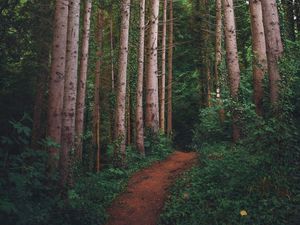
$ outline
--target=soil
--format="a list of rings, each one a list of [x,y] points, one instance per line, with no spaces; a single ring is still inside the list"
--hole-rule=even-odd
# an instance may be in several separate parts
[[[197,161],[197,154],[193,152],[188,152],[188,153],[176,151],[165,160],[161,162],[154,163],[153,165],[134,174],[129,181],[128,186],[126,191],[118,197],[116,199],[108,210],[110,216],[107,225],[156,225],[161,211],[168,194],[168,189],[180,174],[193,166]]]

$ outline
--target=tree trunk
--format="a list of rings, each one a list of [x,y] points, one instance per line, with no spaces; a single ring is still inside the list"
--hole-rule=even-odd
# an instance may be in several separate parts
[[[92,141],[94,146],[91,153],[90,154],[90,166],[92,170],[95,161],[95,169],[97,173],[100,169],[100,115],[100,81],[102,65],[103,47],[103,35],[104,19],[103,10],[99,8],[98,10],[97,21],[96,35],[97,47],[97,58],[95,72],[95,80],[94,97],[93,120],[93,136]],[[93,150],[96,150],[96,161],[94,157],[95,155],[95,151]]]
[[[147,66],[146,71],[147,71],[146,90],[146,127],[150,129],[154,133],[158,133],[159,129],[159,115],[158,92],[158,61],[157,57],[158,35],[158,31],[159,9],[159,0],[152,0],[150,6],[151,4],[150,22],[148,46],[147,47],[148,58],[146,66]]]
[[[267,64],[266,47],[264,30],[263,23],[262,13],[261,2],[260,0],[249,0],[250,5],[251,23],[252,36],[252,40],[253,62],[253,69],[254,91],[254,99],[256,110],[257,115],[262,116],[263,112],[263,97],[264,93],[263,86],[263,79],[265,74],[267,70]]]
[[[238,54],[236,36],[236,31],[233,0],[223,0],[224,15],[225,31],[226,58],[227,62],[227,67],[230,83],[230,90],[231,96],[234,101],[238,101],[238,94],[240,82],[240,72]],[[235,142],[239,140],[240,136],[240,129],[237,123],[239,119],[238,113],[236,109],[234,109],[233,114],[233,141]]]
[[[140,33],[138,60],[138,76],[136,96],[137,101],[136,104],[136,143],[137,149],[140,153],[140,154],[144,156],[145,155],[144,142],[144,126],[143,105],[143,92],[144,70],[144,55],[145,51],[144,47],[145,41],[145,0],[141,0],[140,3],[140,23],[139,25]]]
[[[167,0],[164,0],[163,11],[163,22],[162,41],[162,64],[161,68],[162,74],[161,72],[160,88],[161,86],[160,95],[160,121],[159,119],[160,125],[160,129],[164,134],[165,132],[165,95],[166,71],[166,45],[167,25]]]
[[[263,23],[265,32],[266,46],[267,54],[268,68],[270,87],[270,97],[271,103],[274,107],[278,101],[279,95],[279,83],[281,79],[280,76],[278,64],[278,61],[281,56],[283,52],[283,47],[281,38],[279,20],[277,7],[276,0],[261,0],[262,5],[263,19]]]
[[[58,145],[62,144],[61,143],[61,137],[62,115],[63,104],[64,86],[65,69],[66,53],[67,35],[68,19],[68,14],[69,0],[56,0],[54,21],[54,25],[52,49],[52,59],[50,76],[49,89],[48,111],[47,116],[47,137]],[[48,164],[50,172],[51,173],[57,168],[59,156],[59,147],[55,146],[52,146],[48,148],[49,153]]]
[[[130,18],[130,0],[122,0],[121,7],[121,22],[120,41],[119,60],[118,79],[117,98],[116,107],[115,130],[115,141],[117,144],[115,153],[120,156],[122,161],[123,166],[125,162],[126,152],[126,131],[125,127],[126,121],[125,122],[126,100],[127,75],[128,53],[129,26]]]
[[[78,86],[78,90],[76,110],[75,128],[76,134],[76,159],[81,162],[82,160],[82,142],[84,127],[84,116],[85,108],[86,88],[86,84],[88,64],[89,45],[90,31],[90,20],[92,5],[92,0],[86,0],[85,2],[83,28],[82,46],[81,55],[80,70]]]
[[[168,99],[167,106],[168,104],[167,121],[167,133],[169,137],[172,135],[172,92],[173,72],[173,28],[174,24],[173,17],[173,0],[169,0],[169,20],[170,22],[169,27],[169,31],[168,56],[168,88],[167,86],[168,92]]]
[[[222,0],[217,0],[216,3],[216,26],[215,53],[215,69],[214,67],[215,73],[216,93],[217,103],[218,105],[222,106],[221,92],[220,77],[220,67],[222,60]],[[220,122],[223,123],[225,119],[225,112],[223,108],[219,109],[219,114]]]
[[[72,160],[70,157],[71,152],[74,147],[75,131],[75,114],[76,108],[77,86],[78,53],[79,31],[80,4],[80,0],[71,0],[70,3],[68,22],[67,54],[66,58],[66,62],[64,98],[63,113],[61,141],[60,164],[60,182],[63,188],[67,185],[72,181],[71,174],[71,169],[70,167]]]
[[[114,49],[113,32],[113,19],[111,15],[110,22],[110,49],[111,65],[111,82],[112,88],[111,88],[114,93],[115,86],[115,82],[114,67]],[[112,15],[112,12],[111,13]]]

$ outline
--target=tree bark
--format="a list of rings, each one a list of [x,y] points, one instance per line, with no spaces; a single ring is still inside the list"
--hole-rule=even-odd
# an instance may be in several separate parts
[[[274,107],[278,101],[279,97],[279,83],[281,79],[280,76],[278,64],[278,60],[282,55],[283,51],[283,47],[280,30],[279,20],[277,7],[276,0],[261,0],[262,5],[263,19],[263,23],[265,32],[266,46],[267,54],[268,68],[270,88],[270,97],[271,103]]]
[[[63,104],[64,86],[65,70],[66,52],[67,36],[68,18],[68,14],[69,0],[56,0],[54,22],[54,26],[52,48],[52,59],[49,86],[49,98],[48,102],[47,123],[47,137],[58,145],[62,144],[61,143],[61,137],[62,115]],[[59,156],[59,151],[60,147],[54,146],[50,146],[48,150],[49,154],[48,162],[49,172],[51,173],[57,168]]]
[[[216,23],[215,52],[215,65],[214,69],[215,73],[216,92],[217,104],[221,106],[222,106],[221,92],[220,77],[220,67],[222,60],[222,0],[216,0]],[[222,107],[219,111],[219,116],[221,123],[224,123],[225,117],[225,112],[223,108]]]
[[[169,30],[168,55],[168,88],[167,86],[168,92],[168,99],[167,106],[168,104],[168,109],[167,116],[168,114],[167,121],[167,133],[169,137],[172,135],[173,126],[172,121],[172,92],[173,72],[173,29],[174,24],[173,17],[173,0],[169,0],[169,22],[170,20],[169,26]]]
[[[251,20],[252,40],[253,62],[253,70],[254,92],[254,101],[256,108],[256,114],[262,116],[263,112],[263,98],[264,94],[263,85],[263,80],[264,76],[267,71],[267,61],[266,50],[265,35],[264,31],[262,14],[261,1],[259,0],[249,0],[250,8]]]
[[[161,132],[165,133],[165,94],[166,74],[166,46],[167,26],[167,0],[164,0],[163,11],[163,22],[162,41],[162,61],[161,70],[160,89],[161,87],[160,94],[160,120],[159,118],[160,128]]]
[[[85,0],[84,12],[83,31],[82,44],[80,70],[78,86],[78,90],[76,110],[75,128],[76,134],[76,158],[80,163],[82,160],[82,145],[84,126],[85,101],[86,97],[86,85],[87,75],[88,63],[89,49],[90,27],[90,20],[92,5],[92,0]]]
[[[103,50],[103,35],[104,19],[103,10],[99,8],[98,10],[97,21],[96,35],[97,47],[97,58],[95,72],[95,79],[94,98],[93,119],[93,136],[92,141],[94,146],[93,150],[90,154],[90,166],[91,168],[94,164],[97,173],[100,169],[100,150],[101,152],[100,145],[100,116],[101,118],[100,111],[100,80],[102,67],[102,63],[103,59],[102,60],[103,53],[102,48]],[[96,150],[96,158],[94,158],[95,154],[94,149]]]
[[[129,28],[130,16],[130,0],[122,0],[121,5],[121,22],[120,41],[119,60],[118,79],[117,98],[116,107],[115,130],[115,141],[117,144],[116,149],[116,155],[120,156],[122,161],[121,162],[123,166],[125,162],[126,152],[126,130],[125,126],[126,122],[125,120],[126,106],[126,97],[127,77],[128,51]]]
[[[144,55],[145,51],[144,47],[145,43],[145,0],[140,0],[140,16],[139,27],[140,31],[139,38],[139,42],[138,63],[138,78],[137,85],[136,100],[137,98],[136,107],[136,143],[137,149],[143,157],[145,155],[144,140],[144,126],[143,105],[143,92],[144,70]]]
[[[62,128],[60,160],[60,182],[63,187],[71,183],[72,179],[71,174],[71,169],[70,167],[73,159],[69,158],[74,147],[75,131],[75,115],[76,107],[77,87],[78,53],[79,31],[80,5],[80,0],[71,0],[70,4],[68,20],[68,30],[67,47],[66,68],[64,96],[64,98]]]
[[[158,39],[158,31],[159,9],[159,0],[153,0],[150,5],[151,9],[150,16],[150,22],[148,46],[147,47],[148,58],[146,66],[147,75],[146,86],[146,119],[145,117],[146,127],[148,128],[154,133],[158,133],[159,129],[159,114],[158,91],[158,61],[157,57]]]
[[[233,0],[223,0],[224,15],[225,31],[226,58],[227,62],[227,67],[230,83],[230,90],[231,96],[234,101],[238,101],[238,96],[240,81],[240,71],[238,55],[236,36],[236,30],[234,10]],[[240,129],[237,123],[239,119],[238,113],[235,108],[233,111],[233,141],[236,142],[240,139]]]

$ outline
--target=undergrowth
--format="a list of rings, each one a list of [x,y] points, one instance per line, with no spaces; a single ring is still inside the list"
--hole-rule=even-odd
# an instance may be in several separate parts
[[[204,147],[200,150],[201,158],[201,164],[185,174],[175,185],[172,189],[170,197],[166,204],[160,220],[160,225],[227,225],[231,224],[238,225],[246,224],[265,225],[295,225],[300,221],[298,204],[299,206],[300,195],[295,172],[285,166],[278,166],[267,153],[261,153],[257,154],[248,150],[245,146],[241,146],[233,147],[228,144],[222,143]],[[295,165],[288,165],[295,170]]]
[[[123,168],[114,167],[113,164],[106,164],[104,168],[98,173],[85,173],[83,169],[77,168],[74,170],[76,174],[75,182],[73,188],[68,191],[68,200],[60,198],[60,190],[58,186],[58,178],[55,174],[52,177],[46,176],[47,154],[45,151],[34,151],[28,147],[28,140],[30,136],[30,129],[24,125],[23,121],[14,121],[12,131],[7,137],[1,137],[0,161],[1,165],[0,170],[0,225],[7,225],[99,225],[104,224],[107,218],[106,209],[111,203],[121,192],[125,190],[128,179],[134,172],[148,166],[154,162],[166,158],[171,152],[171,144],[168,138],[162,135],[158,136],[149,136],[145,143],[147,147],[146,158],[141,157],[133,147],[127,147],[127,166]],[[45,143],[50,144],[46,139]]]

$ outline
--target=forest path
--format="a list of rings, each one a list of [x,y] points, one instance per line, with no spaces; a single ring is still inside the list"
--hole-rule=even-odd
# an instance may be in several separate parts
[[[110,217],[107,225],[156,225],[162,208],[166,199],[168,189],[180,174],[193,166],[197,161],[197,154],[193,152],[185,153],[176,151],[163,161],[155,163],[151,166],[140,171],[134,174],[129,181],[127,190],[116,199],[108,210]]]

